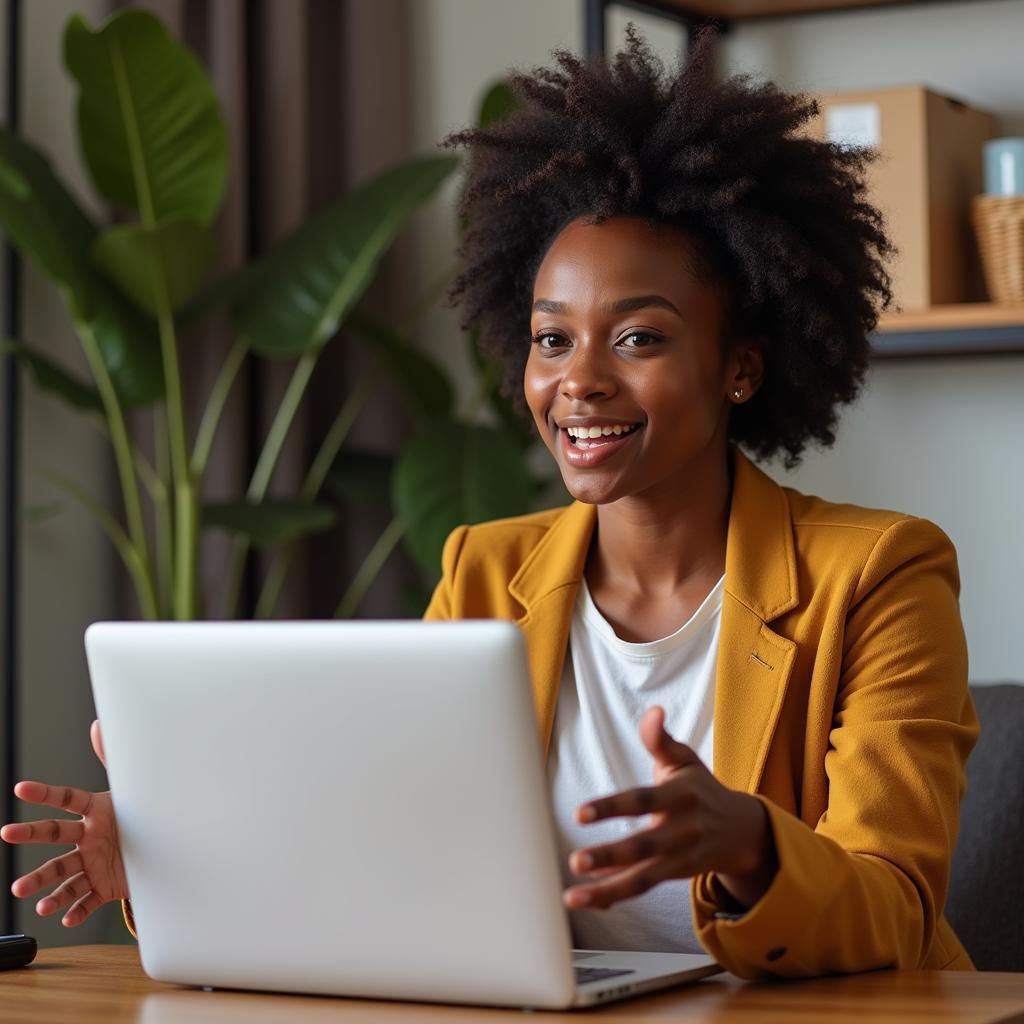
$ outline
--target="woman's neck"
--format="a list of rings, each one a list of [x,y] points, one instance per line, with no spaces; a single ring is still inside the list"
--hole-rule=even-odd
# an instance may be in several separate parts
[[[708,581],[712,586],[724,573],[732,479],[731,454],[710,459],[701,467],[690,467],[673,480],[651,491],[597,507],[597,521],[586,567],[587,582],[591,587],[623,589],[644,598],[666,597]]]

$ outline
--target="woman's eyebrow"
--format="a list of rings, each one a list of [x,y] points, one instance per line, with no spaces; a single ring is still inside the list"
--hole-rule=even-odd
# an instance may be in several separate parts
[[[607,306],[607,311],[611,313],[618,313],[631,312],[650,307],[661,307],[681,316],[677,307],[669,300],[661,295],[651,294],[618,299]],[[533,311],[561,315],[566,314],[571,310],[567,303],[542,298],[536,300],[533,305]]]

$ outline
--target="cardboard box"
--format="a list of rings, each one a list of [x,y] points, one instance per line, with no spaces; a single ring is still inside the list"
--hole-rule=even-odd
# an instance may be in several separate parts
[[[994,116],[918,85],[903,87],[818,95],[821,112],[807,127],[812,137],[850,144],[877,146],[882,156],[868,169],[869,199],[885,216],[890,236],[899,251],[889,268],[893,281],[895,308],[910,311],[948,303],[983,300],[985,296],[980,264],[970,219],[970,199],[983,190],[982,144],[997,134]]]

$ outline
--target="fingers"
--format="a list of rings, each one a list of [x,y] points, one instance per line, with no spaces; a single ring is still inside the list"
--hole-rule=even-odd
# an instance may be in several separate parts
[[[698,756],[690,747],[674,740],[664,727],[665,713],[661,706],[655,705],[646,711],[641,719],[639,728],[641,740],[658,765],[664,768],[681,767],[692,764],[700,763]]]
[[[90,737],[93,749],[97,757],[103,766],[106,767],[105,754],[99,720],[94,720],[90,728]]]
[[[595,800],[579,806],[576,811],[576,821],[581,824],[586,824],[612,817],[627,816],[639,816],[661,812],[680,805],[681,798],[685,801],[685,794],[680,794],[671,787],[662,784],[656,786],[640,787]]]
[[[84,816],[90,812],[94,794],[88,791],[65,786],[51,786],[43,783],[31,781],[21,781],[14,786],[15,795],[26,802],[51,807]]]
[[[36,911],[39,916],[49,916],[66,906],[75,903],[92,891],[90,880],[84,872],[80,872],[67,879],[51,893],[37,902]]]
[[[6,824],[0,830],[0,839],[11,844],[42,843],[71,845],[78,844],[85,832],[84,822],[78,820],[61,820],[51,819],[32,822]]]
[[[33,871],[19,878],[12,884],[11,891],[15,897],[24,898],[31,896],[42,889],[58,883],[82,871],[83,863],[81,856],[76,850],[52,859]]]
[[[71,903],[70,909],[63,915],[61,923],[67,927],[74,927],[82,923],[96,910],[103,905],[103,900],[92,890],[89,878],[83,871],[68,879],[48,896],[43,898],[36,905],[36,912],[41,916],[49,916]]]
[[[661,882],[671,877],[677,877],[677,873],[670,859],[662,857],[642,861],[618,873],[600,881],[571,887],[563,892],[563,902],[570,909],[604,909],[622,900],[639,896]]]
[[[94,891],[90,891],[80,898],[67,912],[62,919],[61,923],[66,927],[76,927],[85,921],[92,913],[104,904]]]
[[[692,846],[696,837],[688,827],[676,825],[675,827],[663,826],[641,831],[618,841],[590,848],[574,851],[570,857],[570,868],[576,874],[596,874],[656,857],[673,856]]]

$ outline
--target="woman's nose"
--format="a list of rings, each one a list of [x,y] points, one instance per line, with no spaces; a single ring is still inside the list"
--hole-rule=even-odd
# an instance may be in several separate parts
[[[571,400],[582,401],[587,399],[609,397],[618,390],[612,370],[607,361],[607,354],[600,351],[598,347],[579,343],[565,365],[560,387],[563,397]]]

